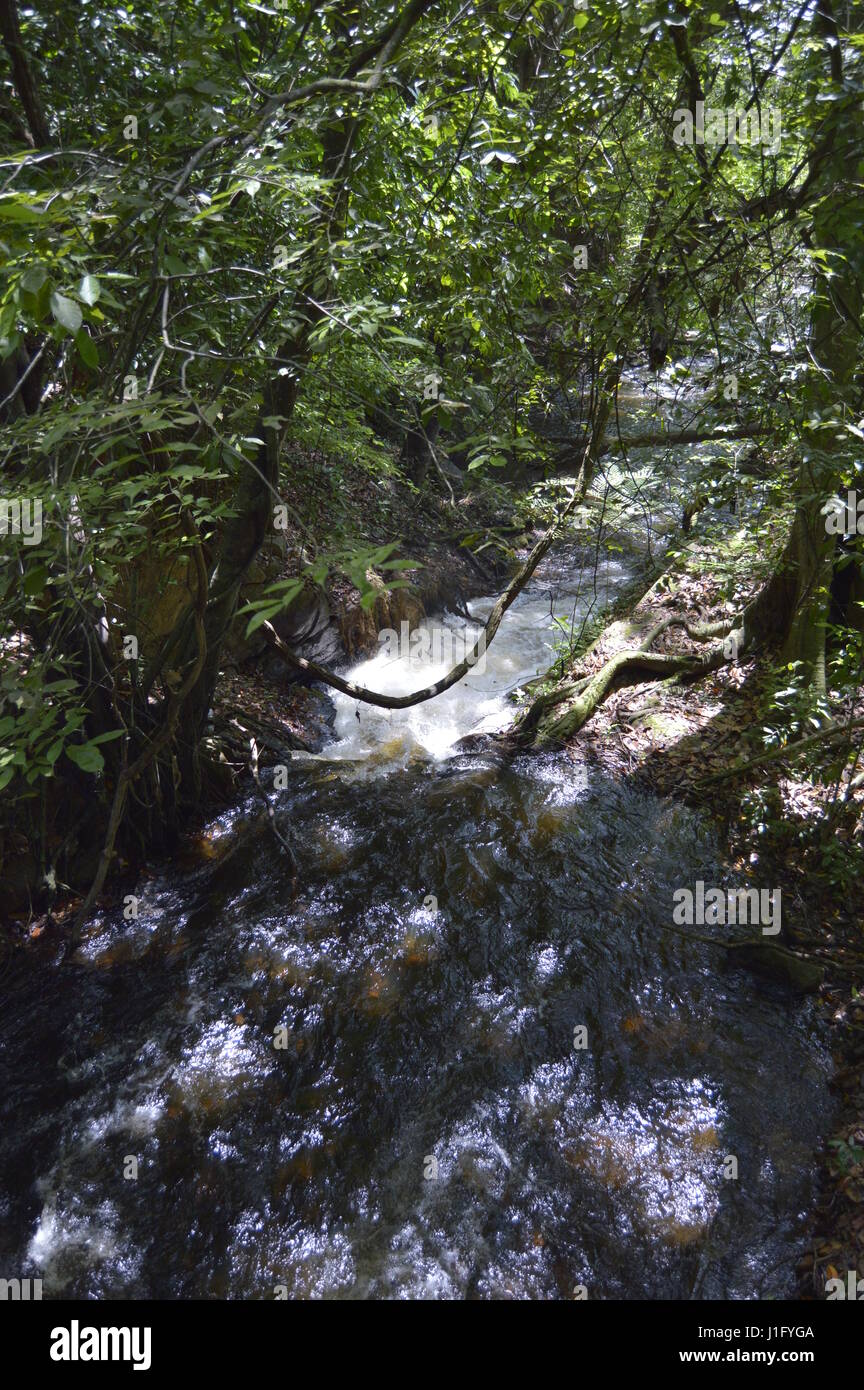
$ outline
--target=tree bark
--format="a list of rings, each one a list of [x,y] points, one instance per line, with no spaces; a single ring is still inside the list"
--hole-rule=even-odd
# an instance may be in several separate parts
[[[855,412],[859,388],[855,380],[859,357],[864,276],[864,235],[858,222],[853,231],[848,212],[861,200],[853,175],[863,152],[858,93],[845,90],[839,36],[830,0],[820,0],[813,18],[815,34],[821,41],[823,56],[810,88],[813,119],[824,131],[810,162],[814,199],[812,248],[825,254],[813,259],[820,293],[811,315],[810,342],[813,365],[811,381],[805,395],[805,419],[797,480],[795,518],[775,579],[765,594],[763,607],[772,606],[775,631],[783,642],[783,659],[800,664],[798,669],[815,696],[824,694],[826,683],[826,639],[835,544],[821,509],[827,499],[843,489],[843,476],[850,467],[849,445],[838,440],[843,420]],[[849,24],[857,33],[863,28],[861,11],[849,6]],[[813,429],[807,422],[837,420],[837,427]],[[826,84],[833,101],[816,100],[825,95]],[[828,73],[822,67],[827,57]]]
[[[15,90],[25,115],[32,145],[36,148],[45,148],[51,144],[50,130],[42,105],[39,92],[22,38],[16,0],[0,0],[0,34],[10,62]]]

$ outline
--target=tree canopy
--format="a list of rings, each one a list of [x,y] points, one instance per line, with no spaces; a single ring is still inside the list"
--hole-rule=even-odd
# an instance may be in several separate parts
[[[862,5],[821,0],[735,0],[712,7],[681,0],[453,4],[188,0],[169,6],[0,2],[5,67],[0,106],[0,428],[9,536],[0,555],[0,598],[4,619],[0,783],[27,799],[60,775],[104,779],[119,823],[128,786],[156,776],[169,803],[196,794],[199,750],[226,636],[239,609],[252,629],[277,615],[302,587],[344,572],[367,594],[370,568],[398,583],[397,534],[372,546],[339,511],[336,469],[330,542],[310,541],[292,493],[293,448],[306,445],[450,506],[460,487],[531,469],[572,476],[582,496],[608,453],[621,450],[617,394],[629,363],[700,389],[684,426],[694,440],[751,438],[771,448],[771,465],[747,483],[764,519],[773,578],[742,628],[745,639],[780,638],[817,693],[824,688],[826,611],[838,547],[823,523],[825,500],[853,489],[861,476]],[[277,519],[304,544],[305,569],[249,602],[243,583]],[[729,487],[731,454],[708,453],[702,483],[714,497]],[[178,595],[168,625],[154,619],[154,593]],[[668,425],[658,412],[645,437],[659,439]]]

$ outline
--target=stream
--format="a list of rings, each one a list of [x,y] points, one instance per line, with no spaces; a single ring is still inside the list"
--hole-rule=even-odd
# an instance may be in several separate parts
[[[813,1150],[830,1123],[829,1057],[813,1005],[723,966],[723,953],[668,933],[675,887],[732,883],[707,824],[691,811],[611,778],[565,754],[505,758],[492,744],[470,752],[456,746],[465,733],[504,727],[513,710],[507,695],[552,664],[551,611],[577,626],[629,577],[622,559],[602,560],[596,587],[567,547],[548,559],[504,620],[481,671],[433,702],[390,714],[338,695],[334,742],[319,755],[294,758],[286,791],[270,792],[281,823],[292,827],[301,868],[297,892],[256,797],[218,817],[178,860],[140,882],[137,920],[117,910],[96,915],[71,963],[49,939],[18,952],[0,982],[0,1276],[42,1277],[45,1298],[570,1299],[704,1299],[790,1297],[816,1179]],[[428,684],[450,665],[382,653],[351,668],[351,679],[395,694]],[[456,655],[477,630],[452,617],[435,622]],[[487,615],[493,596],[470,605],[474,619]],[[738,1179],[723,1176],[729,1155],[737,1159]]]

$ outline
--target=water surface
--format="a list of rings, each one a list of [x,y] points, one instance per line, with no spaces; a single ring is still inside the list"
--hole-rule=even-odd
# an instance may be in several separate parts
[[[550,609],[576,624],[626,573],[610,561],[597,586],[580,582],[578,556],[551,559],[504,621],[486,666],[435,703],[390,715],[339,696],[335,743],[321,757],[292,764],[289,791],[271,794],[283,823],[292,827],[301,868],[296,895],[282,854],[253,800],[215,821],[181,862],[141,882],[138,921],[110,911],[95,918],[73,963],[63,964],[50,940],[19,953],[0,985],[0,1274],[43,1277],[46,1297],[569,1298],[583,1285],[591,1298],[754,1298],[794,1293],[792,1271],[815,1181],[812,1151],[829,1120],[826,1053],[810,1005],[722,968],[722,953],[667,933],[674,887],[730,881],[706,827],[691,812],[622,784],[564,754],[509,760],[494,749],[468,754],[454,745],[474,727],[501,727],[512,711],[507,694],[550,664]],[[417,688],[444,672],[379,657],[353,668],[353,679],[392,692]],[[467,640],[463,621],[449,618],[455,642]],[[738,1180],[723,1177],[734,1155]]]

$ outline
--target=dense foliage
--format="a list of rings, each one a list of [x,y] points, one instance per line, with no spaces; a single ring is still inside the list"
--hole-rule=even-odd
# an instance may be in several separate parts
[[[860,580],[844,580],[841,610],[829,612],[831,584],[859,553],[855,536],[826,534],[824,500],[855,487],[862,471],[861,283],[864,266],[861,3],[717,0],[480,3],[185,0],[169,5],[2,1],[5,67],[0,105],[0,426],[4,498],[42,507],[42,532],[4,536],[0,560],[3,630],[0,783],[15,798],[8,824],[44,825],[46,785],[60,778],[103,797],[121,819],[133,783],[142,835],[171,822],[200,789],[198,754],[226,636],[246,600],[242,585],[282,506],[283,528],[302,546],[306,582],[321,585],[338,570],[364,588],[371,567],[393,578],[391,548],[376,549],[342,512],[325,543],[287,501],[302,448],[325,451],[334,503],[342,465],[442,499],[483,478],[561,472],[585,491],[615,444],[617,391],[627,364],[640,363],[679,391],[695,443],[725,432],[757,444],[757,464],[742,478],[734,449],[706,449],[692,493],[720,500],[743,488],[774,562],[774,586],[754,633],[781,642],[785,687],[818,704],[826,692],[826,654],[846,682],[860,671]],[[736,113],[737,141],[689,143],[681,114],[699,106]],[[296,596],[300,581],[289,576],[244,612],[254,625]],[[826,650],[828,618],[841,630]]]

